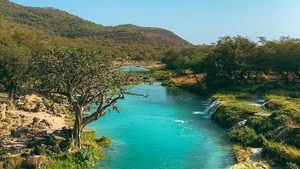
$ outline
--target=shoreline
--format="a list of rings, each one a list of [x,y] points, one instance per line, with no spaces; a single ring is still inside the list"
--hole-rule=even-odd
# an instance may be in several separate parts
[[[203,91],[197,88],[197,82],[188,83],[187,76],[181,76],[184,80],[180,81],[176,80],[177,76],[174,72],[166,70],[158,70],[151,73],[153,74],[157,73],[156,77],[165,85],[171,87],[177,87],[192,93],[198,93],[197,95],[204,95],[208,98],[212,98],[213,100],[222,102],[221,106],[216,109],[212,116],[212,120],[221,127],[228,130],[227,134],[231,137],[232,142],[235,146],[242,145],[240,149],[242,153],[238,154],[234,152],[236,159],[241,158],[238,156],[246,156],[246,160],[240,161],[236,160],[236,165],[232,166],[235,169],[246,167],[263,168],[275,168],[290,167],[299,165],[296,159],[298,158],[293,156],[294,151],[300,158],[300,139],[289,136],[288,131],[300,134],[300,127],[296,116],[285,115],[284,111],[290,111],[296,113],[294,114],[300,113],[300,95],[295,88],[295,86],[282,86],[280,90],[270,84],[266,84],[262,86],[253,86],[235,87],[230,89],[211,91]],[[273,126],[265,132],[276,133],[283,135],[278,138],[274,138],[267,133],[262,133],[255,128],[260,128],[263,123],[271,123]],[[274,123],[273,116],[284,117],[292,124],[286,124],[284,120],[278,124]],[[262,97],[266,101],[260,106],[256,106],[260,103],[247,104],[247,100],[254,100],[261,101]],[[259,153],[259,158],[254,161],[250,158],[255,154],[257,148],[263,148]],[[252,121],[257,118],[262,123],[257,126],[253,126]],[[245,145],[246,141],[251,138],[258,143]],[[249,136],[248,129],[258,135]],[[286,154],[280,154],[282,150],[286,151]],[[244,116],[245,112],[249,112],[251,114]],[[276,155],[272,155],[271,151],[275,151]],[[275,111],[284,113],[273,114]],[[241,117],[235,117],[237,112]],[[236,119],[231,122],[227,119]],[[247,140],[241,140],[243,136]],[[251,150],[250,153],[246,149]]]

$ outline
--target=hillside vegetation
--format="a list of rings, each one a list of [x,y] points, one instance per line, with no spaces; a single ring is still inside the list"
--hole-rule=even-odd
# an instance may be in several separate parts
[[[82,19],[66,12],[51,8],[40,8],[26,7],[15,4],[7,0],[0,0],[0,25],[1,29],[0,34],[1,36],[0,43],[3,44],[15,43],[19,45],[23,45],[34,50],[40,50],[47,47],[60,46],[86,46],[100,49],[117,58],[143,60],[156,59],[160,57],[168,50],[172,48],[186,46],[190,44],[170,31],[158,28],[139,27],[134,25],[106,26],[99,25]]]

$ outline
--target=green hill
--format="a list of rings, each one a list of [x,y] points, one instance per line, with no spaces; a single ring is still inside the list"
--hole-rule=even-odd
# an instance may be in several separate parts
[[[162,55],[167,50],[175,47],[177,48],[184,47],[190,44],[175,34],[165,29],[145,27],[140,27],[133,25],[107,26],[99,25],[89,21],[84,20],[76,16],[60,10],[51,8],[41,8],[27,7],[16,4],[6,0],[0,0],[0,33],[1,37],[0,42],[5,43],[8,41],[26,46],[33,49],[37,50],[44,47],[55,46],[91,46],[102,49],[104,51],[117,57],[129,57],[135,59],[154,59]],[[36,42],[32,42],[31,40],[36,40]]]

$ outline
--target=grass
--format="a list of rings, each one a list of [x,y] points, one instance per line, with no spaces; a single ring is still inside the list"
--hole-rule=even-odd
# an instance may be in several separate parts
[[[82,147],[79,151],[76,147],[70,148],[74,151],[71,153],[62,152],[61,154],[49,154],[50,162],[46,165],[45,169],[81,169],[92,168],[98,161],[102,160],[105,156],[104,152],[101,147],[108,147],[110,143],[109,138],[105,137],[99,139],[94,131],[87,130],[83,132],[82,139]]]
[[[290,169],[299,168],[300,162],[300,150],[298,146],[299,143],[296,138],[297,132],[300,127],[300,95],[298,96],[298,90],[294,90],[296,87],[287,88],[289,87],[271,86],[265,86],[261,85],[259,86],[227,89],[216,93],[212,96],[212,99],[221,103],[221,105],[212,117],[219,125],[227,128],[231,128],[229,131],[229,135],[234,143],[240,145],[234,147],[234,153],[240,162],[244,164],[244,161],[247,160],[247,154],[245,151],[246,146],[250,146],[254,147],[259,146],[263,146],[263,156],[276,162],[281,167]],[[250,100],[262,100],[262,99],[266,100],[265,108],[258,107],[250,105],[245,101]],[[232,128],[237,122],[247,119],[245,126]]]
[[[294,98],[282,96],[274,95],[268,95],[267,98],[268,102],[265,107],[272,111],[276,111],[281,110],[279,111],[291,113],[292,122],[293,120],[294,124],[292,125],[295,125],[299,127],[300,123],[300,98]]]
[[[235,145],[233,149],[233,150],[235,157],[235,158],[238,163],[243,162],[244,162],[248,161],[251,154],[252,154],[251,149],[247,148],[245,148],[239,145]]]
[[[294,164],[300,165],[300,150],[294,147],[280,143],[275,142],[265,141],[264,145],[263,154],[269,158],[270,158],[276,161],[281,164],[285,164],[289,162],[296,163]]]
[[[223,127],[229,128],[232,127],[237,124],[237,123],[250,118],[250,117],[254,116],[259,113],[263,113],[265,112],[262,108],[250,105],[246,103],[237,101],[236,100],[224,101],[225,97],[226,96],[222,97],[221,105],[215,113],[213,114],[212,119],[216,122]],[[219,101],[218,98],[217,101]]]

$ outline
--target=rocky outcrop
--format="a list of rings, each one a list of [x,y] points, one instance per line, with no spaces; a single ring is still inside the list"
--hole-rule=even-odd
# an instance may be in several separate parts
[[[234,151],[236,161],[237,165],[236,163],[233,167],[232,165],[232,169],[255,169],[270,169],[271,167],[269,163],[270,162],[268,162],[262,158],[261,154],[262,148],[255,148],[245,147],[235,146]]]
[[[280,142],[285,142],[287,144],[294,146],[298,148],[300,148],[300,128],[287,126],[283,126],[276,128],[271,134],[273,138],[274,139]]]
[[[71,147],[70,139],[72,131],[65,128],[68,124],[66,120],[71,121],[70,113],[67,107],[67,100],[60,96],[53,96],[50,100],[35,94],[18,97],[16,100],[7,100],[7,96],[3,93],[0,93],[0,169],[5,168],[5,169],[24,168],[33,168],[37,169],[42,168],[47,161],[45,154],[49,151],[59,153],[67,150]]]
[[[35,94],[31,94],[33,95],[29,95],[23,96],[16,100],[15,103],[17,109],[29,112],[43,112],[54,115],[60,117],[62,117],[68,113],[68,111],[66,108],[66,103],[65,105],[66,100],[64,99],[59,99],[55,97],[59,102],[54,102],[47,99],[45,99],[45,98]]]
[[[5,104],[1,104],[0,107],[0,121],[6,118],[6,113],[7,105]]]

